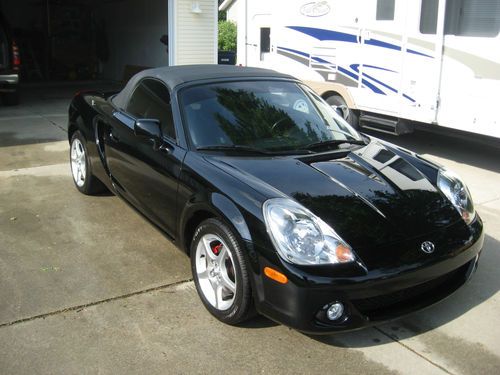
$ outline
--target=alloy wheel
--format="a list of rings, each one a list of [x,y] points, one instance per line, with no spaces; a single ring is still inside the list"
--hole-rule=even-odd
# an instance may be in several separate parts
[[[86,173],[86,160],[85,149],[81,141],[76,137],[71,144],[71,167],[73,178],[75,182],[78,187],[82,187],[85,183]]]
[[[221,238],[214,234],[205,234],[197,243],[195,265],[200,288],[207,301],[215,308],[221,311],[228,310],[234,304],[236,293],[236,279],[235,270],[232,252]]]

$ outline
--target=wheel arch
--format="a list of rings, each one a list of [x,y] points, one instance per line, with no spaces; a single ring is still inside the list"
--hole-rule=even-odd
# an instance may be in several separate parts
[[[68,126],[68,140],[70,143],[74,133],[78,130],[78,126],[74,123],[69,123]]]
[[[326,99],[333,95],[337,95],[342,97],[346,103],[349,108],[354,110],[358,109],[348,87],[344,85],[338,83],[330,82],[324,82],[306,81],[307,85],[310,87],[324,99]]]
[[[181,244],[181,248],[189,255],[192,239],[196,229],[202,222],[210,218],[218,218],[227,225],[237,234],[240,239],[250,241],[251,239],[250,232],[243,215],[236,205],[227,197],[220,193],[212,193],[208,201],[204,203],[201,203],[188,207],[182,215],[180,236],[182,240]]]
[[[343,98],[345,100],[343,96],[338,92],[333,90],[329,90],[320,95],[325,100],[332,96],[339,96]]]
[[[93,140],[94,136],[93,120],[97,113],[95,108],[90,107],[84,97],[83,93],[77,93],[71,102],[68,111],[68,140],[70,141],[75,131],[79,130],[87,141],[89,140]]]
[[[85,140],[88,140],[88,132],[86,128],[85,129],[85,124],[83,119],[82,116],[81,116],[77,114],[73,119],[69,121],[68,126],[68,140],[70,143],[73,136],[73,135],[76,131],[80,131]]]

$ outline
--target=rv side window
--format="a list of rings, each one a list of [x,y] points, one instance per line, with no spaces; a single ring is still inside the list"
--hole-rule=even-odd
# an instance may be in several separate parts
[[[268,27],[264,27],[260,29],[260,45],[261,53],[266,53],[270,52],[270,28]]]
[[[376,19],[377,20],[394,20],[395,8],[395,0],[377,0]]]
[[[477,37],[496,37],[500,31],[500,0],[448,0],[446,4],[445,21],[445,27],[444,34],[451,35]],[[437,27],[438,5],[438,0],[422,0],[420,24],[420,32],[424,34],[436,34]]]
[[[445,27],[445,34],[461,36],[482,37],[493,37],[497,36],[500,30],[500,0],[448,0],[446,8]]]
[[[438,7],[438,0],[422,0],[421,6],[420,25],[420,32],[423,34],[436,34],[437,27]]]

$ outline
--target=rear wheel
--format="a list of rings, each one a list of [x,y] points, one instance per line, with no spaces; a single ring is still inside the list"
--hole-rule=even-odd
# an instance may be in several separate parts
[[[359,129],[359,120],[357,114],[352,110],[348,107],[345,101],[342,96],[336,94],[326,98],[326,102],[335,109],[337,113],[343,117],[354,129]]]
[[[201,223],[195,232],[190,248],[192,272],[198,293],[207,310],[219,320],[228,324],[237,324],[249,319],[254,313],[252,304],[251,289],[246,264],[239,241],[233,232],[223,223],[217,219],[208,219]]]
[[[70,149],[70,162],[72,175],[75,186],[82,194],[92,195],[100,193],[106,190],[105,186],[92,174],[90,161],[89,160],[85,140],[80,131],[76,131],[71,138]]]

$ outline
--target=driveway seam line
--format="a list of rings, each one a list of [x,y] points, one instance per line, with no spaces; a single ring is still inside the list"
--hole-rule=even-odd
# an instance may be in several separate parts
[[[403,343],[396,337],[388,333],[387,333],[380,328],[378,327],[374,327],[374,329],[380,332],[380,333],[394,341],[396,343],[402,346],[416,355],[428,362],[432,365],[440,369],[446,373],[450,375],[455,375],[455,374],[449,371],[449,370],[428,358],[424,356],[424,355],[413,349],[409,346]]]
[[[477,202],[476,204],[480,206],[481,205],[487,204],[495,201],[500,200],[500,197],[496,197],[482,202]]]
[[[67,129],[61,126],[60,126],[56,123],[48,118],[47,116],[51,116],[51,114],[45,114],[35,111],[32,109],[29,111],[34,114],[32,115],[38,116],[48,122],[52,125],[66,133],[67,133]],[[59,117],[59,115],[57,116],[53,116],[55,117]],[[64,115],[60,116],[63,117],[64,117]]]
[[[180,281],[149,288],[125,294],[100,300],[79,305],[65,308],[25,318],[20,319],[13,321],[0,324],[0,328],[3,328],[31,321],[40,319],[44,319],[51,316],[58,315],[64,313],[73,311],[82,310],[86,308],[110,302],[148,293],[173,287],[187,283],[193,281],[193,279],[187,279]]]
[[[40,118],[47,119],[41,115],[37,113],[31,112],[34,114],[30,115],[24,115],[16,116],[4,117],[0,118],[0,121],[24,120],[36,118]],[[57,117],[66,117],[69,115],[65,114],[49,114],[46,116]]]
[[[47,121],[52,125],[66,133],[67,133],[67,129],[63,128],[65,127],[60,126],[55,122],[49,119],[43,115],[41,117]]]

